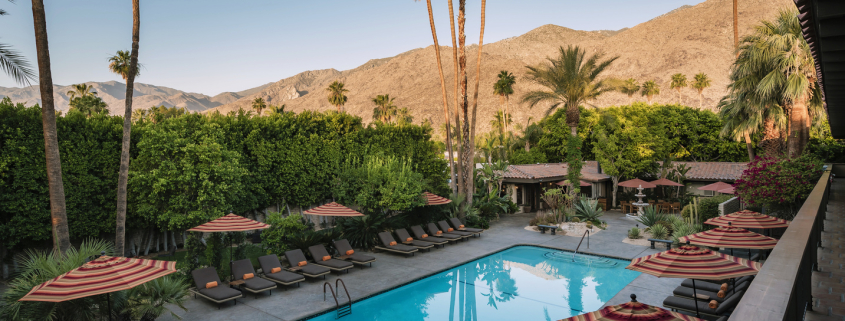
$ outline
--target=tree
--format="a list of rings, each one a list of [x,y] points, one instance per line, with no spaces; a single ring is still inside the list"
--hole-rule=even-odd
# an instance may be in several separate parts
[[[77,97],[72,99],[69,104],[71,110],[75,110],[84,113],[88,118],[95,114],[105,113],[109,112],[107,104],[99,97],[92,95],[87,96]]]
[[[36,79],[35,73],[30,65],[18,52],[14,50],[8,45],[0,43],[0,69],[9,76],[15,80],[15,82],[21,85],[28,84]],[[0,16],[7,15],[6,11],[0,9]],[[12,2],[15,0],[10,0],[8,1]]]
[[[125,104],[120,167],[119,171],[116,216],[116,234],[115,251],[120,255],[124,255],[127,190],[131,137],[130,139],[132,120],[132,102],[133,98],[135,77],[140,75],[139,70],[138,58],[139,42],[140,20],[140,11],[139,0],[132,0],[133,21],[131,53],[127,56],[127,51],[118,51],[117,55],[109,59],[110,63],[109,67],[111,71],[122,76],[126,82]]]
[[[285,108],[286,106],[284,104],[280,106],[272,105],[271,105],[267,107],[270,111],[271,114],[278,114],[280,115],[285,113]]]
[[[702,73],[697,73],[694,78],[696,80],[692,83],[691,87],[697,90],[700,98],[699,108],[701,108],[703,104],[703,90],[711,86],[711,82],[709,78],[706,74]]]
[[[66,211],[66,206],[57,134],[56,119],[53,96],[53,86],[50,63],[45,13],[43,0],[33,0],[32,5],[39,75],[39,82],[42,104],[42,122],[45,147],[46,163],[50,200],[54,248],[62,253],[66,252],[71,246]]]
[[[347,96],[344,94],[350,90],[344,89],[344,83],[337,81],[332,82],[327,89],[328,95],[328,101],[337,108],[337,112],[341,112],[341,108],[347,101]]]
[[[372,99],[372,101],[376,106],[373,110],[373,120],[381,122],[387,124],[392,121],[393,117],[397,115],[398,108],[393,103],[394,98],[389,97],[389,93],[384,95],[379,95]]]
[[[687,80],[686,75],[685,75],[681,73],[677,73],[673,75],[672,74],[672,79],[671,81],[670,88],[676,90],[678,94],[678,104],[681,104],[681,89],[687,87]]]
[[[256,112],[257,116],[261,116],[263,110],[267,108],[267,105],[264,99],[259,97],[260,98],[255,98],[252,103],[252,107]]]
[[[649,80],[644,83],[642,87],[641,94],[643,96],[647,97],[647,100],[650,105],[654,95],[658,95],[660,94],[660,90],[659,86],[655,81],[651,80]]]
[[[529,104],[529,109],[542,102],[549,102],[550,106],[546,113],[547,116],[555,109],[563,105],[566,111],[566,123],[570,127],[572,137],[576,136],[580,115],[579,106],[597,98],[601,95],[614,89],[606,79],[599,80],[598,77],[619,57],[617,56],[602,60],[603,55],[599,53],[594,54],[585,60],[586,51],[577,46],[571,46],[567,48],[559,47],[559,57],[555,59],[548,58],[550,64],[536,67],[528,66],[528,79],[547,88],[549,91],[531,91],[524,95],[522,101]]]
[[[67,92],[67,95],[70,101],[73,101],[74,98],[81,97],[96,96],[98,92],[93,91],[93,87],[83,83],[81,84],[75,84],[70,86],[74,89]]]
[[[404,126],[409,125],[413,123],[413,117],[410,113],[407,107],[403,107],[405,108],[401,108],[397,109],[396,114],[396,123],[400,126]]]
[[[639,92],[640,88],[640,86],[638,82],[633,78],[630,78],[626,80],[625,81],[620,88],[620,91],[624,94],[626,94],[629,98],[629,104],[633,104],[633,95]]]
[[[500,101],[505,107],[501,112],[507,120],[504,127],[504,131],[509,131],[509,123],[511,122],[509,108],[509,96],[514,93],[513,86],[515,84],[516,80],[515,76],[511,73],[507,71],[503,70],[498,74],[498,81],[494,85],[494,93],[500,97]]]

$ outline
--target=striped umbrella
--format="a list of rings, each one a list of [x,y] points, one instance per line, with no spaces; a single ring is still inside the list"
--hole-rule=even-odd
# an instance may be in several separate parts
[[[629,180],[619,183],[618,186],[625,187],[636,188],[641,187],[645,189],[654,188],[658,185],[655,185],[655,184],[641,180],[642,179],[631,179],[633,180]]]
[[[721,226],[728,226],[744,228],[767,229],[788,227],[790,222],[790,221],[785,220],[748,210],[743,210],[741,211],[709,219],[704,223],[707,224]]]
[[[649,321],[703,321],[698,318],[652,306],[636,301],[636,295],[631,294],[632,301],[627,303],[605,307],[596,311],[564,319],[557,321],[630,321],[634,320]]]
[[[268,224],[259,222],[246,218],[230,213],[230,214],[190,229],[187,231],[198,232],[235,232],[255,230],[262,229],[266,229],[270,227]]]
[[[322,216],[335,216],[346,217],[359,216],[363,216],[365,215],[335,202],[332,202],[303,212],[306,214]]]
[[[665,178],[662,178],[651,182],[649,182],[655,185],[662,186],[682,187],[684,186],[684,185]]]
[[[451,200],[428,192],[424,192],[423,195],[426,200],[425,206],[426,205],[442,205],[447,204],[452,202]]]
[[[686,236],[679,238],[681,243],[690,243],[698,245],[714,247],[733,248],[764,249],[773,249],[779,240],[765,236],[742,228],[732,227],[719,227],[714,229]]]

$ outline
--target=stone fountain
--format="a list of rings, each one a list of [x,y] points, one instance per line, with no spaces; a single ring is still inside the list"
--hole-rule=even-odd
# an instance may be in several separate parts
[[[637,207],[638,209],[636,215],[626,214],[628,217],[635,218],[643,214],[644,213],[643,208],[650,205],[642,200],[646,195],[642,193],[644,188],[640,185],[637,189],[639,194],[633,195],[638,198],[638,202],[631,203],[632,205]]]

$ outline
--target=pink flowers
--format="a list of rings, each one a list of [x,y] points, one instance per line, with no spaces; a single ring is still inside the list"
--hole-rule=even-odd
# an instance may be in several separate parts
[[[802,156],[797,158],[780,160],[769,157],[758,158],[748,164],[748,168],[743,172],[742,177],[735,182],[734,186],[739,197],[745,204],[752,206],[776,207],[803,202],[812,190],[822,171],[822,162],[810,156]]]

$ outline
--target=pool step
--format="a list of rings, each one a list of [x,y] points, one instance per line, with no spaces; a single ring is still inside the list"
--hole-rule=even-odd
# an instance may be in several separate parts
[[[581,254],[574,254],[573,252],[563,251],[556,252],[548,252],[544,254],[544,257],[553,260],[571,262],[575,264],[587,265],[591,267],[602,268],[612,268],[618,266],[619,262],[607,258]]]
[[[336,318],[338,318],[338,319],[351,314],[352,313],[351,308],[351,302],[347,305],[345,305],[341,307],[337,310],[337,314]]]

